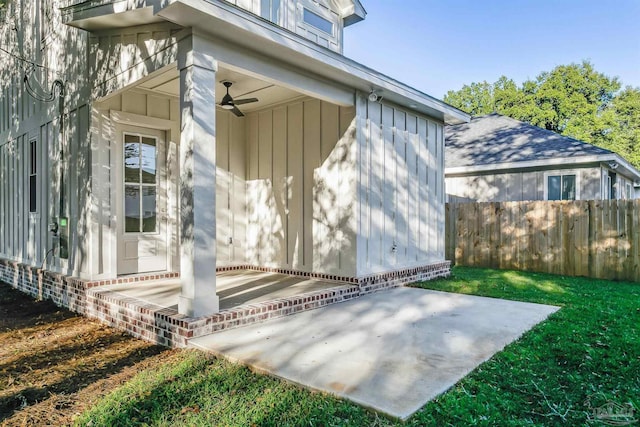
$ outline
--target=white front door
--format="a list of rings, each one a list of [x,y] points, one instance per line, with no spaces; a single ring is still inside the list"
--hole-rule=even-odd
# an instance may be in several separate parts
[[[117,128],[116,150],[117,154],[116,167],[117,171],[116,194],[118,238],[118,274],[125,274],[163,271],[167,270],[167,195],[165,133],[157,130],[127,126]]]

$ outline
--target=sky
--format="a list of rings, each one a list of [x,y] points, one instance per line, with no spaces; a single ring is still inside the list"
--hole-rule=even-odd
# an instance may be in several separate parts
[[[344,55],[426,93],[441,99],[448,90],[458,90],[465,84],[483,81],[494,82],[502,75],[512,78],[519,84],[557,66],[589,60],[596,70],[612,77],[617,76],[624,85],[640,87],[640,0],[364,0],[360,0],[368,13],[365,20],[346,28],[344,32]]]

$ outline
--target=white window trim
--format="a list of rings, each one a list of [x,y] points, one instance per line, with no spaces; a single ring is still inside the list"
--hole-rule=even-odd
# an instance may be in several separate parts
[[[334,21],[334,17],[332,14],[330,9],[323,5],[317,4],[313,0],[301,1],[298,8],[298,19],[299,25],[314,33],[318,32],[332,38],[337,41],[338,25],[339,23]],[[332,34],[328,33],[323,30],[308,23],[304,19],[304,8],[327,20],[332,24]]]
[[[548,176],[554,176],[575,175],[576,179],[576,195],[575,200],[581,200],[580,187],[581,189],[581,170],[577,169],[564,169],[562,170],[548,171],[544,173],[544,178],[543,176],[544,184],[544,200],[548,202]]]

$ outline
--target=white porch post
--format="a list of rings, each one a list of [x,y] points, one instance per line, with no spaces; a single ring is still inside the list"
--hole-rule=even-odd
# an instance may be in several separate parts
[[[180,72],[181,135],[179,152],[180,158],[180,259],[181,293],[178,306],[179,313],[195,317],[219,312],[219,299],[216,293],[216,217],[215,213],[216,179],[215,92],[217,62],[209,56],[198,51],[197,46],[197,36],[193,35],[180,43],[178,65]]]

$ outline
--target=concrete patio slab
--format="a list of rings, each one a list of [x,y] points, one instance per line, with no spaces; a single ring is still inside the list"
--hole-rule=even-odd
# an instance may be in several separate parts
[[[210,351],[231,360],[247,364],[257,369],[312,388],[329,392],[401,419],[406,419],[430,400],[445,391],[483,362],[558,309],[557,307],[409,288],[401,288],[364,296],[354,300],[238,329],[220,332],[191,340],[190,346]]]

